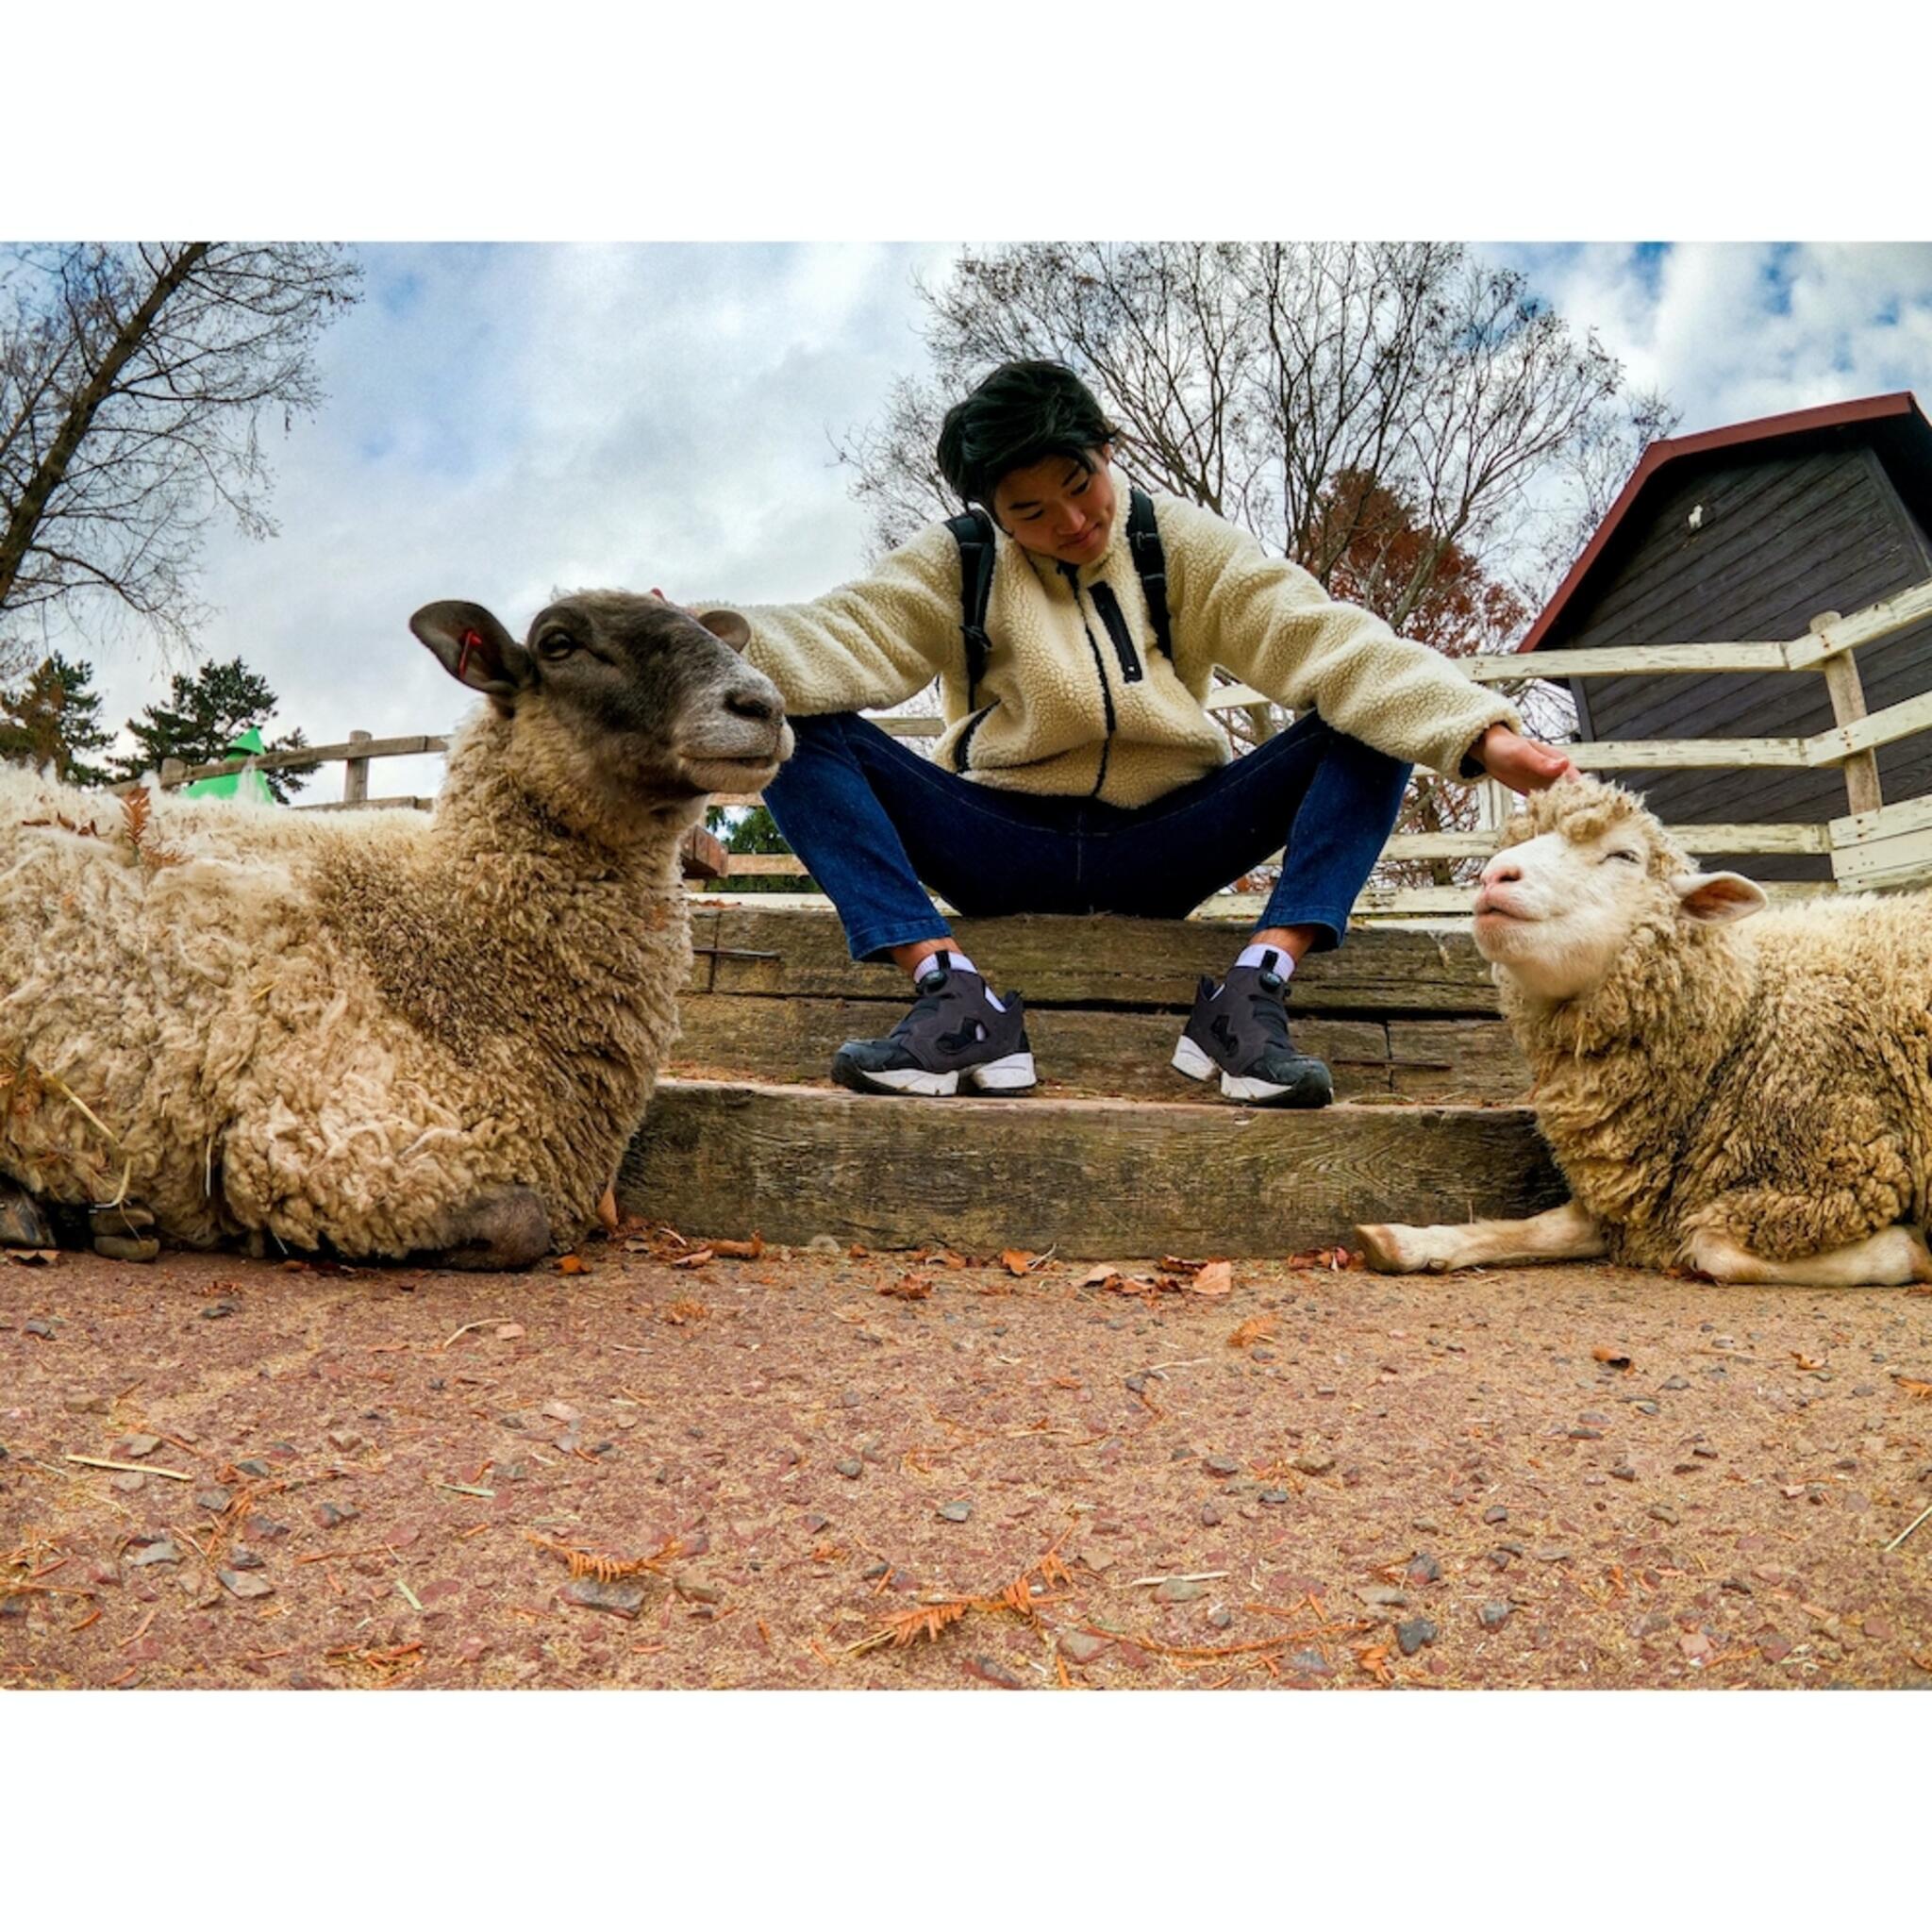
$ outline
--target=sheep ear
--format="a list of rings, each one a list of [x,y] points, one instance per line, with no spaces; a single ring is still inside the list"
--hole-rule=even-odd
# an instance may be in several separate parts
[[[1689,874],[1672,881],[1679,898],[1679,913],[1692,923],[1717,924],[1743,919],[1766,908],[1768,897],[1758,885],[1734,872]]]
[[[715,608],[696,614],[697,622],[734,650],[742,652],[750,642],[751,633],[749,625],[741,614],[727,608]]]
[[[499,702],[513,697],[533,682],[531,658],[487,608],[475,603],[447,599],[423,607],[409,620],[410,628],[458,682]]]

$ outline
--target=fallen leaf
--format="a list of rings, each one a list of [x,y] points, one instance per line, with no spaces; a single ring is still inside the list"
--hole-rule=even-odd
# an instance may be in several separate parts
[[[581,1256],[575,1253],[569,1253],[558,1257],[555,1265],[558,1272],[566,1274],[575,1274],[590,1272],[589,1267]]]
[[[1797,1351],[1790,1351],[1791,1357],[1802,1372],[1813,1372],[1824,1368],[1826,1364]]]
[[[18,1265],[30,1266],[56,1265],[61,1259],[58,1249],[12,1249],[7,1251],[8,1258]]]
[[[1932,1383],[1894,1374],[1893,1379],[1904,1393],[1918,1399],[1932,1399]]]
[[[716,1240],[709,1243],[709,1252],[719,1257],[741,1259],[760,1259],[765,1252],[765,1245],[760,1235],[755,1234],[749,1241]]]
[[[1195,1274],[1191,1286],[1193,1291],[1206,1296],[1218,1297],[1230,1293],[1233,1286],[1231,1263],[1224,1259],[1204,1264]]]
[[[876,1291],[881,1295],[909,1301],[924,1300],[933,1293],[933,1286],[929,1278],[908,1274],[900,1277],[897,1281],[882,1284]]]
[[[1272,1313],[1264,1313],[1248,1319],[1227,1337],[1228,1346],[1244,1349],[1275,1334],[1279,1326],[1278,1317]]]
[[[708,1244],[672,1261],[668,1264],[675,1269],[694,1269],[705,1266],[713,1258],[715,1250]]]
[[[1628,1371],[1633,1366],[1631,1357],[1611,1348],[1600,1347],[1591,1350],[1592,1359],[1620,1370]]]
[[[1037,1257],[1029,1251],[1008,1249],[1002,1252],[1000,1259],[1008,1272],[1016,1276],[1024,1276],[1034,1265]]]
[[[1077,1285],[1081,1287],[1105,1286],[1120,1278],[1120,1269],[1103,1264],[1091,1269]]]
[[[660,1311],[659,1320],[674,1325],[683,1325],[707,1319],[710,1311],[706,1304],[693,1300],[680,1300],[668,1306]]]

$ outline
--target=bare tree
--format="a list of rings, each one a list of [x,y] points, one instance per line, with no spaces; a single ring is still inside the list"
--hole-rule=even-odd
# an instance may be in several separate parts
[[[1000,360],[1049,356],[1079,370],[1121,425],[1120,465],[1135,480],[1189,498],[1240,524],[1334,591],[1450,654],[1503,648],[1545,601],[1648,441],[1670,432],[1675,417],[1659,396],[1635,392],[1591,333],[1580,338],[1514,274],[1450,243],[1022,243],[964,254],[941,284],[920,286],[931,375],[898,383],[882,416],[837,445],[881,550],[957,507],[932,456],[942,410]],[[1426,776],[1413,790],[1404,829],[1444,829],[1474,823],[1473,794]],[[1526,698],[1541,734],[1561,737],[1574,727],[1566,701],[1539,686]],[[1276,713],[1227,713],[1237,745],[1275,728]]]
[[[204,610],[193,595],[194,568],[208,522],[224,509],[251,536],[274,533],[264,507],[271,480],[258,434],[264,411],[280,410],[285,425],[320,400],[311,354],[320,329],[357,299],[359,271],[340,248],[316,242],[259,245],[208,242],[13,247],[0,251],[0,625],[60,619],[83,634],[116,617],[144,621],[167,645],[188,645]]]

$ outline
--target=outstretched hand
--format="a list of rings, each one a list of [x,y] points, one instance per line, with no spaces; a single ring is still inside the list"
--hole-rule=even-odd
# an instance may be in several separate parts
[[[1489,776],[1520,793],[1542,791],[1563,777],[1579,775],[1577,767],[1562,750],[1541,743],[1498,724],[1491,726],[1475,745],[1474,754]]]

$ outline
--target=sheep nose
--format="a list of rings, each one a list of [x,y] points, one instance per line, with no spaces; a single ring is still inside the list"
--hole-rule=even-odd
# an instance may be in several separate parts
[[[775,724],[783,718],[783,706],[775,691],[770,687],[742,686],[732,690],[724,695],[724,708],[734,715],[756,723]]]
[[[1507,856],[1500,855],[1491,858],[1483,868],[1480,876],[1482,885],[1491,886],[1522,879],[1524,875],[1521,864]]]

